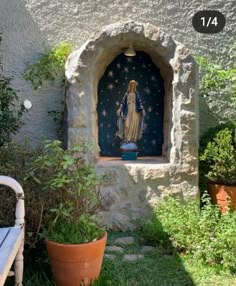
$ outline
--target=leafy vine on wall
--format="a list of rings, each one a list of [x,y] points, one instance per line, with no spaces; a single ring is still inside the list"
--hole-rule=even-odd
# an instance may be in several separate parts
[[[62,127],[64,120],[65,102],[66,84],[64,72],[64,67],[68,56],[72,51],[73,47],[71,43],[66,42],[62,42],[54,46],[46,53],[41,56],[38,61],[32,64],[27,67],[24,73],[24,77],[26,80],[31,82],[33,89],[37,90],[42,86],[44,82],[49,81],[54,82],[59,76],[63,89],[63,93],[62,106],[61,111],[55,110],[51,110],[47,112],[53,119],[53,120],[57,125],[57,134],[60,139],[63,135]]]
[[[236,45],[235,43],[230,52],[231,64],[226,64],[225,67],[212,62],[208,58],[201,56],[194,56],[199,66],[202,77],[200,81],[200,95],[204,97],[209,96],[211,92],[219,92],[223,90],[226,92],[229,92],[232,100],[232,102],[236,104]]]

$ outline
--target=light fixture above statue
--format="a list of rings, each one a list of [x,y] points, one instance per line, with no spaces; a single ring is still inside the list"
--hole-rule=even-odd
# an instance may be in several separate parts
[[[130,48],[128,48],[124,51],[124,55],[126,56],[133,57],[131,56],[136,56],[136,53],[131,44],[129,47]]]

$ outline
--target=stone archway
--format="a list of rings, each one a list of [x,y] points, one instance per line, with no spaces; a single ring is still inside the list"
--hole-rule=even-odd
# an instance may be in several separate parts
[[[160,70],[165,86],[164,117],[164,130],[163,157],[161,161],[133,165],[120,162],[120,174],[116,165],[112,171],[113,162],[97,164],[101,172],[110,174],[111,182],[104,187],[105,192],[109,193],[109,202],[112,206],[113,212],[123,215],[115,206],[119,207],[122,200],[130,201],[131,205],[127,207],[129,220],[133,218],[132,209],[142,208],[142,194],[137,191],[137,180],[139,180],[141,188],[149,195],[148,205],[154,204],[163,195],[171,193],[179,193],[183,196],[196,196],[198,192],[198,74],[197,65],[187,49],[183,44],[176,42],[169,36],[153,25],[129,21],[125,22],[118,22],[107,26],[93,34],[81,48],[70,55],[66,65],[66,76],[68,83],[67,101],[68,123],[68,147],[80,140],[94,142],[98,147],[97,101],[98,103],[97,89],[98,83],[107,67],[117,55],[121,53],[131,44],[136,51],[142,51],[150,55],[153,62]],[[124,171],[128,173],[127,182],[132,194],[132,188],[136,188],[136,197],[131,199],[132,195],[118,195],[125,186],[119,186],[119,178],[124,181]],[[108,209],[106,222],[109,227],[114,225],[113,217]],[[130,181],[131,176],[134,186]]]

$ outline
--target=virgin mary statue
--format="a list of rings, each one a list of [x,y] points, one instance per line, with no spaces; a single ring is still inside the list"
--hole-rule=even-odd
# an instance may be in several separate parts
[[[120,138],[126,143],[132,142],[135,143],[142,137],[143,127],[143,118],[145,115],[145,113],[141,98],[137,90],[137,84],[135,80],[131,80],[128,85],[128,89],[123,98],[120,106],[117,111],[118,119],[118,130],[116,135]]]

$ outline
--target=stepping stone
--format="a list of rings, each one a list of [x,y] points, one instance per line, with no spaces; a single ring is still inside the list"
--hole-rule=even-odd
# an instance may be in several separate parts
[[[111,254],[106,254],[103,256],[109,260],[113,260],[117,257],[115,255]]]
[[[139,254],[140,255],[133,254],[128,254],[124,255],[124,256],[122,261],[127,262],[132,262],[145,257],[143,256],[145,255],[141,255]]]
[[[128,237],[122,237],[115,239],[114,243],[117,244],[130,245],[134,243],[134,237],[130,237],[132,236]]]
[[[114,246],[107,246],[106,249],[106,251],[113,252],[123,252],[123,248],[122,247]]]
[[[141,249],[141,253],[144,254],[149,252],[153,252],[156,251],[156,248],[152,246],[142,246]]]

